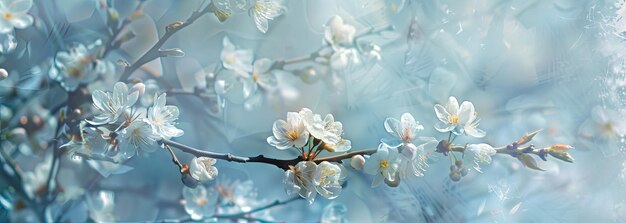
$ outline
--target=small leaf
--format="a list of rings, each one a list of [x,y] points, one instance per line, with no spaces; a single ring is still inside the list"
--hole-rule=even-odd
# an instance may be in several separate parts
[[[522,145],[527,143],[531,141],[535,135],[536,136],[541,130],[541,129],[528,134],[526,134],[519,139],[516,143],[518,144],[516,145]]]
[[[526,166],[532,169],[544,171],[544,170],[539,167],[538,166],[536,160],[529,155],[527,154],[520,154],[517,158]]]
[[[509,212],[509,215],[514,215],[516,212],[517,214],[517,212],[521,206],[522,202],[520,202],[514,206]]]

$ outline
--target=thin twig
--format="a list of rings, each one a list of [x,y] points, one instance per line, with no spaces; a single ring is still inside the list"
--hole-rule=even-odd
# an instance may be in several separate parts
[[[171,148],[168,144],[164,144],[166,149],[167,149],[172,157],[172,160],[182,171],[183,167],[183,166]]]

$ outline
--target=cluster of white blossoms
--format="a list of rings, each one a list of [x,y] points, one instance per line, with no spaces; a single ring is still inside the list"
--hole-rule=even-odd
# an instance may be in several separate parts
[[[81,123],[81,135],[73,137],[71,141],[63,146],[70,150],[72,155],[77,155],[90,159],[110,161],[117,163],[121,163],[135,155],[140,150],[146,152],[153,152],[156,148],[157,141],[182,136],[184,132],[176,127],[179,111],[177,107],[172,105],[166,105],[166,93],[156,95],[152,105],[147,108],[134,106],[144,92],[144,88],[138,87],[129,88],[125,83],[119,82],[115,84],[112,92],[107,92],[96,90],[91,94],[94,106],[93,119]]]
[[[346,175],[342,165],[335,164],[330,162],[324,161],[318,164],[313,161],[322,151],[335,152],[344,152],[351,149],[351,141],[343,138],[343,126],[341,122],[335,121],[333,115],[329,114],[322,119],[322,115],[314,114],[309,108],[304,108],[299,112],[289,112],[287,115],[287,120],[278,120],[274,122],[272,131],[274,135],[267,138],[268,144],[275,147],[280,150],[295,149],[300,153],[303,160],[298,163],[285,172],[285,179],[286,189],[289,194],[297,194],[312,203],[318,194],[328,199],[335,199],[340,193],[342,188],[341,183],[344,179]]]
[[[73,91],[77,89],[80,84],[87,84],[94,81],[99,76],[113,76],[115,71],[114,64],[105,60],[97,59],[94,54],[101,45],[102,41],[98,40],[93,43],[86,46],[83,44],[76,44],[66,51],[58,51],[53,61],[49,74],[50,78],[57,81],[68,91]]]
[[[227,98],[232,99],[233,93],[241,93],[243,98],[247,99],[256,93],[259,89],[265,91],[271,91],[275,89],[278,83],[274,73],[271,68],[275,61],[266,58],[254,59],[253,51],[248,49],[240,49],[232,43],[228,37],[224,37],[223,42],[223,48],[220,54],[222,65],[225,70],[219,73],[217,80],[215,84],[216,93]],[[238,87],[237,84],[242,90],[242,92],[231,92]]]
[[[324,40],[324,44],[329,45],[331,50],[326,61],[334,71],[342,71],[350,66],[359,64],[363,59],[368,60],[380,60],[381,58],[380,52],[381,50],[380,46],[370,42],[360,42],[356,41],[356,28],[352,25],[345,23],[342,17],[335,15],[328,22],[325,27]],[[324,55],[325,51],[320,54]]]
[[[242,13],[248,11],[248,14],[253,18],[256,28],[263,33],[267,32],[269,28],[269,22],[280,16],[286,11],[285,2],[284,0],[216,0],[211,2],[215,7],[215,14],[221,22],[225,20],[233,14]]]

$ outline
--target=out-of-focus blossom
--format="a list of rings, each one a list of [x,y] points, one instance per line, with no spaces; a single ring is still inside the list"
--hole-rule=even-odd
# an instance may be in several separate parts
[[[322,141],[321,148],[325,149],[331,152],[345,152],[351,148],[351,141],[342,138],[343,132],[343,126],[341,122],[335,121],[332,114],[327,114],[323,120],[321,119],[321,115],[315,114],[308,108],[303,108],[299,113],[303,120],[307,130],[312,136]]]
[[[3,80],[7,79],[9,74],[8,73],[4,68],[0,68],[0,81]]]
[[[139,93],[137,92],[129,93],[128,86],[121,82],[117,82],[114,86],[113,92],[105,92],[97,90],[92,93],[92,97],[93,103],[96,109],[96,114],[93,120],[88,121],[89,123],[94,125],[111,124],[116,122],[122,114],[126,112],[132,105],[134,105],[138,98]]]
[[[377,151],[369,157],[366,162],[363,169],[366,174],[375,175],[372,185],[374,187],[378,186],[386,179],[390,181],[393,181],[398,168],[398,152],[396,148],[390,148],[383,143],[381,143]]]
[[[479,120],[477,118],[474,106],[471,102],[467,101],[463,102],[460,107],[456,98],[451,95],[445,107],[439,104],[435,105],[434,108],[436,114],[439,121],[434,128],[441,132],[452,132],[457,135],[465,134],[470,136],[479,138],[485,136],[485,132],[477,128]]]
[[[252,72],[252,65],[254,56],[252,51],[250,50],[237,49],[237,47],[233,44],[231,42],[228,37],[224,37],[223,42],[223,48],[220,55],[220,58],[224,67],[224,68],[232,70],[236,72],[236,73],[245,77],[248,77],[250,72]]]
[[[154,97],[156,98],[154,102],[153,106],[148,109],[148,115],[146,120],[152,127],[153,131],[159,138],[168,139],[181,136],[184,134],[184,130],[179,129],[175,126],[177,120],[179,116],[179,111],[178,107],[171,105],[166,105],[166,93],[164,93]]]
[[[114,198],[115,198],[113,191],[99,191],[95,193],[87,196],[86,197],[86,202],[88,210],[89,216],[93,221],[98,222],[111,222],[115,221],[115,216],[113,212],[114,210],[115,202]]]
[[[597,126],[601,137],[608,138],[620,137],[626,134],[626,119],[617,111],[609,109],[605,109],[600,107],[595,107],[592,111],[591,117],[593,121]]]
[[[355,65],[360,63],[360,61],[358,53],[356,49],[352,48],[337,48],[333,53],[330,58],[330,64],[331,68],[337,71],[341,71],[347,68],[351,65]]]
[[[326,206],[323,211],[321,219],[321,223],[348,223],[347,214],[347,207],[344,205],[340,203],[336,202],[332,202]]]
[[[184,210],[188,213],[193,220],[198,220],[209,217],[213,215],[215,211],[215,206],[217,203],[219,195],[212,186],[208,188],[203,186],[199,186],[195,188],[183,187]]]
[[[33,4],[33,0],[0,0],[0,14],[2,19],[0,21],[0,33],[6,33],[13,32],[14,28],[23,29],[28,27],[32,25],[34,21],[33,17],[27,13],[31,8]]]
[[[74,46],[67,51],[62,51],[57,53],[50,71],[50,77],[58,82],[68,91],[74,91],[80,84],[87,84],[95,80],[100,75],[113,75],[115,69],[112,63],[105,61],[96,59],[90,55],[90,51],[100,44],[98,40],[97,42],[89,46],[78,44]]]
[[[348,45],[352,45],[354,40],[356,31],[355,27],[349,24],[345,24],[343,20],[340,16],[334,15],[329,21],[326,25],[325,30],[325,40],[330,44],[334,46],[339,45],[347,46]]]
[[[280,150],[288,149],[292,147],[301,148],[306,144],[309,137],[309,133],[306,128],[303,120],[299,114],[295,112],[288,112],[287,117],[287,121],[282,120],[278,120],[274,122],[272,132],[273,130],[273,136],[268,137],[267,140],[268,143],[273,146]]]
[[[250,10],[256,26],[258,30],[265,34],[268,30],[269,26],[269,21],[274,19],[279,16],[283,14],[285,10],[284,0],[256,0],[254,4]]]
[[[206,157],[194,157],[190,164],[189,169],[191,176],[197,180],[202,182],[212,180],[218,175],[218,169],[214,165],[217,160],[212,158]]]
[[[483,143],[479,144],[469,144],[467,147],[468,150],[474,153],[474,169],[477,171],[482,173],[482,171],[480,165],[483,164],[490,164],[492,160],[492,156],[496,155],[496,150],[490,145],[488,144]]]
[[[255,61],[253,65],[252,78],[255,83],[262,88],[268,90],[272,90],[276,88],[278,84],[277,80],[274,74],[272,73],[271,68],[273,64],[272,60],[266,58],[262,58]]]
[[[313,177],[313,182],[315,185],[316,191],[322,196],[328,199],[333,199],[339,196],[342,188],[340,181],[342,174],[342,170],[337,164],[333,164],[326,161],[322,161],[317,167],[315,173]]]
[[[317,194],[315,184],[313,180],[314,175],[316,174],[317,166],[314,162],[310,161],[301,161],[295,166],[285,172],[285,176],[284,183],[288,194],[297,194],[303,198],[304,198],[311,204],[314,200]]]

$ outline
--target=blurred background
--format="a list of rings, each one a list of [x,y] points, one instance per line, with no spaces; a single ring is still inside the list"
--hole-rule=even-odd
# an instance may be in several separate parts
[[[483,167],[483,173],[473,171],[459,182],[450,182],[448,157],[434,155],[425,176],[402,182],[398,188],[370,186],[372,177],[351,169],[348,182],[340,197],[334,200],[318,199],[311,206],[303,200],[272,208],[269,213],[274,220],[290,222],[320,222],[326,207],[345,208],[345,220],[354,222],[626,222],[626,167],[623,136],[626,124],[623,114],[626,104],[626,41],[625,1],[579,0],[468,0],[464,1],[416,0],[299,0],[285,2],[286,12],[270,22],[268,33],[259,32],[247,12],[234,15],[222,23],[214,15],[204,16],[169,39],[162,48],[180,48],[186,55],[180,58],[168,57],[152,61],[133,77],[145,80],[152,75],[161,76],[169,87],[191,92],[200,85],[213,87],[210,81],[221,78],[215,67],[219,66],[223,38],[227,37],[239,48],[252,50],[255,58],[286,59],[307,55],[319,49],[324,38],[324,26],[332,16],[339,15],[360,34],[374,28],[394,27],[393,31],[371,37],[381,48],[381,59],[342,71],[337,80],[304,81],[297,72],[309,64],[296,64],[291,70],[275,72],[279,87],[270,93],[261,91],[259,98],[248,99],[219,95],[212,100],[200,99],[192,94],[170,95],[167,102],[180,108],[179,127],[186,133],[176,140],[195,147],[245,156],[263,154],[268,157],[291,158],[298,155],[276,150],[267,144],[274,120],[285,119],[286,113],[307,107],[320,114],[332,114],[344,125],[344,138],[352,140],[352,150],[376,148],[381,139],[388,136],[382,124],[387,117],[399,118],[402,113],[411,113],[426,129],[419,134],[444,139],[448,136],[432,128],[437,120],[432,106],[445,103],[449,96],[473,102],[487,136],[481,139],[458,137],[458,144],[485,142],[495,146],[507,145],[526,133],[543,129],[533,142],[538,145],[573,144],[574,164],[553,159],[538,162],[545,171],[531,170],[512,157],[495,156],[491,165]],[[9,72],[9,79],[0,80],[0,91],[14,90],[19,94],[42,98],[43,107],[49,108],[62,98],[61,88],[39,83],[48,78],[48,68],[32,69],[49,60],[62,45],[78,42],[89,44],[106,35],[102,27],[101,2],[92,0],[35,1],[31,14],[36,18],[34,27],[14,31],[17,48],[1,55],[0,65]],[[72,162],[62,163],[58,181],[79,185],[86,192],[105,190],[115,192],[115,220],[127,222],[172,219],[187,216],[180,202],[182,197],[180,175],[165,151],[140,155],[130,160],[124,173],[104,177],[91,169],[76,168]],[[154,44],[172,22],[185,20],[202,2],[194,0],[148,0],[143,10],[144,15],[128,26],[137,35],[105,58],[113,62],[118,60],[135,61]],[[282,185],[284,172],[271,165],[218,162],[219,174],[216,184],[237,184],[249,180],[254,183],[255,199],[269,202],[289,198]],[[33,171],[49,152],[43,151],[17,156],[17,160],[25,171]],[[13,96],[0,97],[2,120],[11,120],[22,105]],[[131,14],[138,2],[129,0],[113,0],[107,2],[122,18]],[[70,219],[85,219],[85,203],[70,207]],[[64,30],[59,38],[38,30],[37,22]],[[180,161],[189,162],[191,155],[179,153]],[[0,40],[4,50],[9,40]],[[109,89],[95,84],[92,89]],[[19,59],[25,54],[30,55],[28,60]],[[116,77],[122,73],[118,65]]]

